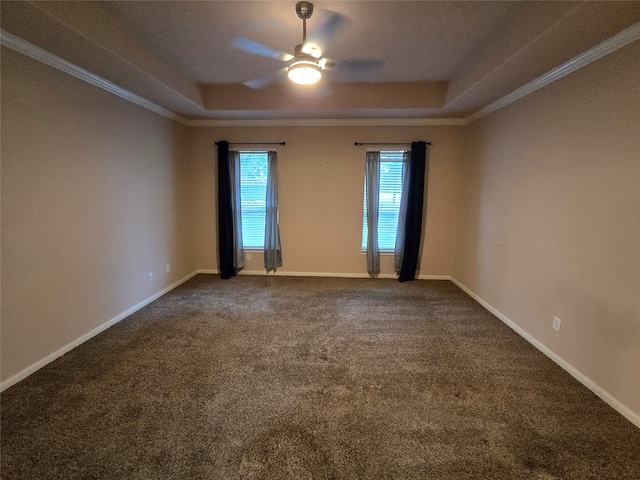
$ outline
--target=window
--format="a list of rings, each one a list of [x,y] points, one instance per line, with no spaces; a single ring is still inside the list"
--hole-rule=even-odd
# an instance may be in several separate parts
[[[242,230],[243,248],[264,249],[265,224],[266,193],[268,174],[268,153],[264,151],[240,151],[241,196]]]
[[[380,151],[379,207],[378,214],[378,243],[380,251],[394,251],[403,184],[403,151]],[[366,250],[368,230],[367,226],[366,189],[363,208],[362,250]]]

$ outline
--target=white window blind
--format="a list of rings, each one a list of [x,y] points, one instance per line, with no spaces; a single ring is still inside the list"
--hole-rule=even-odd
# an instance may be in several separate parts
[[[378,243],[380,251],[394,251],[403,183],[402,170],[403,151],[380,151],[380,158],[379,208],[378,215]],[[368,230],[367,226],[366,189],[363,208],[362,250],[366,250]]]
[[[243,248],[249,248],[264,249],[265,222],[266,193],[268,166],[268,155],[266,151],[240,151],[241,193],[242,231]]]

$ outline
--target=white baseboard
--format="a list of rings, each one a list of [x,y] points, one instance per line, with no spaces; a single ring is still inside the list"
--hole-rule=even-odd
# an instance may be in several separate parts
[[[199,272],[195,271],[132,307],[116,316],[61,348],[18,373],[0,383],[0,392],[12,386],[71,350],[78,346],[134,313],[191,278]]]
[[[275,273],[271,272],[267,274],[266,270],[251,271],[249,270],[240,270],[237,275],[248,276],[264,276],[268,275],[275,276],[327,277],[334,278],[370,278],[369,273],[346,273],[324,272],[301,272],[277,270]],[[451,280],[451,277],[447,275],[419,275],[416,279],[423,280]],[[219,270],[209,269],[201,269],[195,273],[212,274],[219,274]],[[384,273],[386,274],[379,274],[376,278],[384,278],[397,279],[397,274]]]
[[[54,352],[0,383],[0,392],[14,385],[58,358],[68,352],[144,307],[188,280],[198,274],[219,274],[219,270],[215,269],[200,269],[195,271],[130,308]],[[316,272],[288,272],[279,270],[274,275],[283,276],[305,276],[328,277],[363,278],[369,278],[369,275],[365,273],[338,273]],[[239,275],[268,275],[264,269],[259,271],[241,271]],[[431,276],[425,275],[418,278],[425,279],[450,280],[449,276]],[[397,278],[396,274],[381,274],[378,278]]]
[[[520,327],[515,323],[456,279],[451,276],[451,281],[459,287],[491,313],[506,324],[522,337],[561,367],[605,402],[635,425],[640,428],[640,415],[634,412],[622,404],[609,393],[569,363],[563,359]]]
[[[279,276],[312,277],[321,277],[344,278],[370,278],[369,273],[353,273],[345,272],[347,273],[325,272],[306,272],[286,271],[278,270],[275,272],[271,272],[267,274],[266,270],[250,271],[241,270],[238,275],[251,275],[262,276],[266,275]],[[397,278],[396,274],[379,274],[377,278]]]
[[[456,279],[447,275],[420,275],[416,278],[423,280],[450,280],[490,312],[575,378],[613,408],[635,425],[640,428],[640,415],[634,412],[619,402],[610,394],[574,367],[544,345]],[[0,393],[71,350],[129,316],[198,274],[220,274],[217,269],[199,269],[181,279],[125,311],[84,335],[73,341],[6,380],[0,383]],[[348,278],[369,278],[369,274],[363,273],[294,272],[278,271],[274,275],[283,276],[306,276]],[[239,275],[267,275],[266,270],[258,271],[241,271]],[[382,274],[378,278],[397,278],[396,274]]]
[[[419,275],[416,279],[423,280],[433,280],[448,281],[452,281],[452,277],[448,275]]]

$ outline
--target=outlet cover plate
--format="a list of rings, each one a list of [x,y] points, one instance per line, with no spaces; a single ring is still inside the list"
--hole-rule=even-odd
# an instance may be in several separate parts
[[[552,326],[553,329],[559,332],[561,327],[561,322],[563,321],[559,318],[554,316]]]

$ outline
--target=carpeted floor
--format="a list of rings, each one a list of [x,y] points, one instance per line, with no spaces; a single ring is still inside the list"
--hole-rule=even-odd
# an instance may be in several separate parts
[[[311,278],[242,276],[224,282],[211,275],[198,276],[4,392],[1,397],[1,475],[3,479],[424,479],[640,479],[640,431],[450,282]]]

